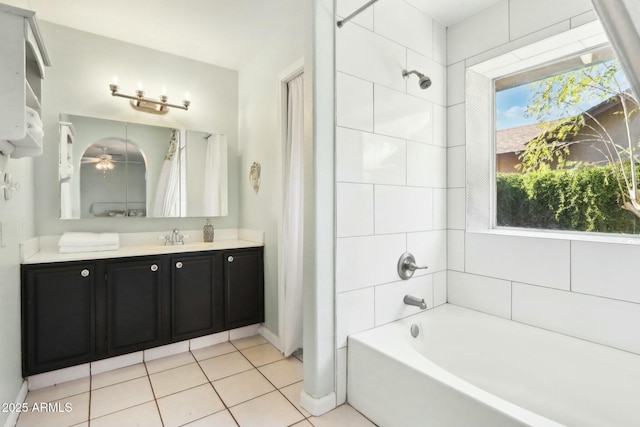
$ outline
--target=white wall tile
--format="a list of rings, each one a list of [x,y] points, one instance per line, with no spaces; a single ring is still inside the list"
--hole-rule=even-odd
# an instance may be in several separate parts
[[[383,37],[373,32],[356,25],[346,25],[336,31],[336,70],[401,91],[405,91],[405,83],[402,72],[406,64],[406,48]]]
[[[375,132],[384,135],[388,135],[420,142],[430,143],[433,136],[432,125],[432,103],[416,97],[377,85],[376,84],[374,90],[375,94],[374,107],[375,105],[374,122]]]
[[[185,352],[189,351],[189,340],[179,342],[144,350],[144,362],[149,361]]]
[[[447,147],[447,108],[439,105],[433,105],[433,137],[432,141],[433,145],[443,147]]]
[[[460,22],[448,27],[447,32],[447,58],[449,65],[509,41],[509,1],[502,1]],[[546,9],[545,12],[547,12],[554,9]]]
[[[436,188],[447,188],[446,166],[447,164],[445,148],[409,141],[407,144],[407,185]]]
[[[260,324],[255,324],[242,327],[229,330],[229,340],[235,340],[256,335],[259,333],[260,328]]]
[[[446,27],[438,22],[434,21],[433,24],[433,53],[432,58],[439,63],[443,65],[447,65],[446,51],[447,45],[446,34]]]
[[[336,343],[338,349],[347,345],[347,337],[351,334],[375,327],[374,318],[374,287],[354,291],[338,293],[336,300],[336,312],[337,320]]]
[[[466,126],[465,103],[461,104],[458,104],[452,107],[448,107],[447,112],[447,139],[449,147],[462,146],[466,145]]]
[[[336,219],[337,237],[360,236],[369,235],[373,235],[374,226],[373,185],[369,184],[358,184],[338,183],[336,189],[337,209]]]
[[[336,3],[336,15],[341,19],[351,14],[363,5],[361,0],[338,0]],[[372,30],[373,28],[373,8],[368,8],[348,22],[352,24],[355,23]],[[345,27],[350,24],[346,23]],[[335,30],[340,32],[340,29]]]
[[[338,348],[336,354],[336,383],[336,402],[338,406],[346,402],[347,386],[347,361],[348,347]]]
[[[336,119],[337,125],[360,130],[369,131],[373,131],[373,83],[347,75],[343,73],[337,73],[336,80]]]
[[[548,329],[636,353],[640,353],[640,328],[636,327],[640,324],[640,304],[632,303],[529,285],[513,283],[513,320]]]
[[[433,275],[433,282],[434,294],[433,301],[434,307],[447,303],[447,274],[446,270],[441,272],[438,272]]]
[[[511,316],[511,282],[497,279],[452,271],[448,271],[447,289],[448,299],[449,303],[466,307],[494,315],[509,319]]]
[[[599,19],[597,14],[594,9],[592,10],[576,16],[571,18],[570,23],[571,28],[575,28],[582,25],[595,21]]]
[[[91,362],[90,367],[91,371],[91,375],[95,375],[109,371],[141,363],[143,362],[144,356],[142,351],[136,352]]]
[[[465,253],[464,249],[465,239],[465,232],[460,230],[448,230],[447,239],[447,255],[448,269],[463,272],[465,271],[464,262]]]
[[[433,308],[433,275],[429,274],[424,276],[415,276],[408,280],[402,280],[392,283],[381,285],[375,287],[375,324],[378,326],[415,314],[422,310],[418,307],[412,306],[404,304],[403,300],[405,295],[410,295],[420,299],[424,299],[428,308]]]
[[[90,376],[90,363],[86,363],[84,364],[47,372],[30,376],[27,378],[28,388],[30,391],[46,387],[81,378]]]
[[[604,243],[581,241],[571,241],[571,290],[582,293],[635,302],[640,302],[640,286],[638,286],[638,260],[640,260],[640,245]]]
[[[225,331],[219,333],[207,335],[202,337],[194,338],[189,340],[189,346],[190,350],[194,350],[218,344],[229,341],[229,331]]]
[[[433,189],[433,230],[440,230],[447,228],[447,189]]]
[[[465,204],[465,189],[451,189],[447,191],[447,207],[448,205],[447,214],[448,218],[447,223],[447,227],[450,229],[465,230],[466,217]]]
[[[433,52],[432,48],[433,40],[433,20],[423,12],[401,0],[385,0],[374,5],[374,31],[384,36],[423,55],[431,57]]]
[[[416,264],[423,265],[430,267],[426,270],[417,270],[414,274],[415,276],[439,272],[447,269],[447,230],[434,231],[415,233],[409,233],[407,236],[407,251],[413,254],[416,259]]]
[[[407,70],[415,70],[427,76],[431,79],[432,83],[430,87],[426,89],[421,89],[419,85],[419,79],[413,74],[407,77],[406,82],[407,93],[434,103],[441,106],[447,106],[447,68],[443,65],[431,59],[417,53],[411,50],[407,51]]]
[[[465,61],[461,61],[456,63],[452,64],[447,67],[447,106],[453,106],[465,102],[465,91],[466,83],[465,76],[466,70]]]
[[[478,233],[467,233],[465,244],[465,267],[467,272],[487,276],[537,285],[568,290],[570,285],[570,242],[558,239],[535,238]]]
[[[405,140],[339,127],[336,131],[336,173],[337,181],[399,185],[406,185],[406,144]]]
[[[406,236],[403,234],[363,237],[341,238],[337,239],[336,250],[336,292],[342,292],[389,282],[397,280],[397,263],[399,258],[406,250]]]
[[[465,150],[465,146],[459,146],[455,147],[452,147],[447,150],[447,184],[448,188],[461,188],[465,187],[466,183],[465,177],[466,175],[465,171],[466,167]]]
[[[433,225],[432,189],[409,187],[385,186],[379,185],[375,187],[375,234],[382,234],[432,230]]]
[[[509,5],[510,27],[510,39],[515,39],[560,22],[594,9],[590,0],[564,0],[560,2],[553,0],[539,0],[534,3],[527,0],[510,0]]]

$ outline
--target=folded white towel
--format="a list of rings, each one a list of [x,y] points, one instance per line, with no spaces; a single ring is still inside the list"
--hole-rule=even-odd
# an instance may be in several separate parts
[[[65,232],[58,241],[58,246],[63,247],[79,247],[114,246],[119,246],[119,233],[102,233],[80,232]]]
[[[119,245],[116,244],[112,245],[107,245],[85,246],[62,246],[58,249],[60,253],[72,253],[91,252],[112,251],[116,251],[119,249]]]

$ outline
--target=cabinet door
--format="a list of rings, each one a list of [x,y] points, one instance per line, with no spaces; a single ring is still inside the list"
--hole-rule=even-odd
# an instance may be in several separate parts
[[[177,341],[218,332],[224,329],[224,289],[222,283],[223,272],[220,253],[204,255],[184,255],[171,258],[172,298],[172,341]]]
[[[23,372],[25,376],[91,361],[94,356],[95,346],[95,320],[94,316],[96,268],[94,263],[67,263],[53,266],[23,266],[22,294],[23,346]]]
[[[225,327],[229,329],[264,322],[264,301],[263,254],[263,248],[250,249],[233,251],[228,251],[224,253],[226,306],[225,310]]]
[[[163,344],[166,340],[166,324],[163,320],[163,315],[166,311],[163,306],[165,300],[164,289],[163,271],[160,257],[152,257],[142,259],[111,261],[106,266],[106,306],[107,352],[109,356],[131,352]]]

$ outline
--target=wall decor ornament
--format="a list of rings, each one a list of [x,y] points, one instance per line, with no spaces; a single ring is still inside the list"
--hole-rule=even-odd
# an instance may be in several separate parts
[[[261,167],[260,163],[254,161],[250,168],[249,179],[250,182],[256,194],[257,193],[258,193],[260,185],[260,181]]]

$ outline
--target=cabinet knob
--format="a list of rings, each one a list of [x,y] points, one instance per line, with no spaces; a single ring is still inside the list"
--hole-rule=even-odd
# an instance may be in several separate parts
[[[183,263],[181,262],[176,262],[176,268],[181,269],[183,267]]]
[[[227,262],[233,262],[234,260],[233,256],[228,256],[227,260],[229,261]]]
[[[150,268],[152,270],[150,271],[156,272],[158,269],[158,265],[156,264],[152,264]]]
[[[90,273],[88,269],[83,269],[80,274],[81,274],[82,277],[87,277],[91,274]]]

